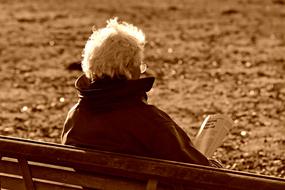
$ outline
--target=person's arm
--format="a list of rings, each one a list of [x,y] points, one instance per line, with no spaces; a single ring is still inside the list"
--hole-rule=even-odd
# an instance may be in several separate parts
[[[157,108],[153,107],[154,120],[153,121],[155,126],[155,130],[152,135],[152,141],[149,148],[154,152],[156,152],[158,157],[161,157],[166,159],[197,164],[209,166],[209,162],[207,158],[194,147],[190,139],[184,131],[165,113]]]

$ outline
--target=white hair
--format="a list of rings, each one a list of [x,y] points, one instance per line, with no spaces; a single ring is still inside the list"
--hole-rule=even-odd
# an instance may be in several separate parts
[[[82,67],[83,71],[87,77],[93,81],[102,78],[106,77],[113,78],[122,78],[130,79],[134,78],[134,69],[139,69],[143,58],[143,52],[145,41],[145,35],[141,30],[134,26],[125,22],[119,24],[116,17],[107,21],[107,26],[103,28],[93,31],[93,32],[89,39],[86,43],[83,53]]]

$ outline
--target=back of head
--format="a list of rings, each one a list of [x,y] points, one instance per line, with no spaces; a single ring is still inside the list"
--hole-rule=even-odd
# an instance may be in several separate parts
[[[145,35],[141,30],[134,26],[125,22],[119,23],[116,18],[108,21],[106,27],[94,31],[87,42],[83,54],[82,67],[83,71],[88,78],[92,81],[105,78],[118,79],[135,79],[139,78],[140,74],[140,67],[143,57],[143,52],[145,41]]]

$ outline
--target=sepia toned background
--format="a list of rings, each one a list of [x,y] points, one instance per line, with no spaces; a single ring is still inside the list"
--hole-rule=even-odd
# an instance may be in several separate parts
[[[226,168],[281,177],[285,178],[285,0],[142,0],[138,1],[124,0],[0,0],[0,135],[20,137],[50,142],[60,142],[60,135],[67,112],[78,99],[73,83],[81,73],[80,68],[81,54],[85,43],[94,28],[104,27],[107,19],[115,17],[134,24],[144,30],[148,41],[145,52],[145,62],[149,68],[148,72],[156,77],[155,86],[149,94],[149,102],[156,105],[168,113],[193,139],[206,114],[223,113],[229,115],[234,121],[234,126],[222,145],[215,153],[215,157],[221,160]]]

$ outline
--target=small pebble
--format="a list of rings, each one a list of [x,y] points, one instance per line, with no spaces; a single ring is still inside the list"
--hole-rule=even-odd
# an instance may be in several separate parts
[[[246,131],[242,131],[241,130],[240,135],[243,137],[247,136],[247,132]]]

